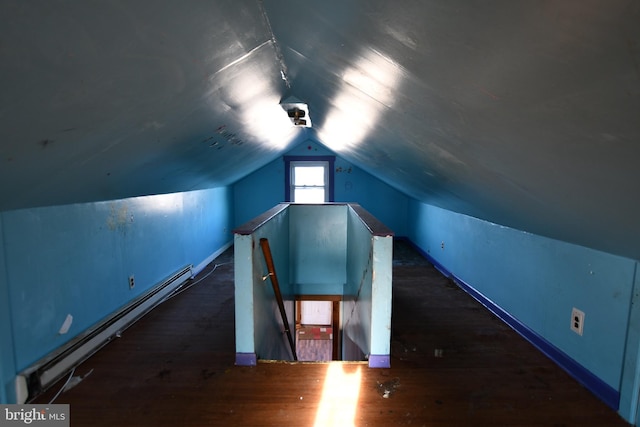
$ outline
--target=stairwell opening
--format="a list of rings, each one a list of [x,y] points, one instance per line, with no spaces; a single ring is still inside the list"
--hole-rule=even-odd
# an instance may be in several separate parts
[[[301,295],[296,297],[295,314],[295,337],[297,357],[299,361],[314,362],[334,361],[341,360],[341,317],[340,313],[342,296],[338,295]]]

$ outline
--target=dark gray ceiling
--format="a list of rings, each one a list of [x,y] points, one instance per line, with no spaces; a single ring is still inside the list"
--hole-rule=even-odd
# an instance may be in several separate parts
[[[411,196],[425,202],[515,228],[634,258],[640,258],[640,1],[444,1],[326,0],[315,2],[239,0],[219,1],[0,1],[0,210],[128,197],[229,185],[308,138],[317,140],[341,156]],[[292,95],[308,103],[314,127],[309,130],[292,128],[278,102]]]

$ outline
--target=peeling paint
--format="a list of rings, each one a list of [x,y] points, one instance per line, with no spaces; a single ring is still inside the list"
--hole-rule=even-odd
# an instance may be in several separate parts
[[[126,203],[122,204],[112,203],[110,206],[110,213],[106,221],[107,226],[110,230],[114,231],[118,230],[126,233],[126,229],[129,223],[133,221],[133,215],[129,215],[128,207]]]

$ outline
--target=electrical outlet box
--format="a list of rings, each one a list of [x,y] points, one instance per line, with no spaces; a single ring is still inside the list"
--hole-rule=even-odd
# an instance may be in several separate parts
[[[576,332],[578,335],[583,336],[583,332],[585,317],[585,313],[577,308],[573,308],[571,314],[571,323],[570,327],[572,331]]]
[[[132,289],[135,287],[135,280],[134,275],[130,275],[132,276],[129,276],[129,288]]]

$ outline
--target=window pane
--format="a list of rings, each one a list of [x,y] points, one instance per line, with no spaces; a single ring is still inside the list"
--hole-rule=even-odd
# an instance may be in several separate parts
[[[325,168],[322,166],[312,166],[300,167],[296,166],[294,169],[294,186],[303,186],[307,185],[312,186],[325,186]]]
[[[325,192],[324,188],[294,188],[294,203],[324,203],[325,199]]]
[[[301,317],[301,324],[306,325],[332,325],[332,311],[333,305],[331,301],[301,301],[300,311]]]

